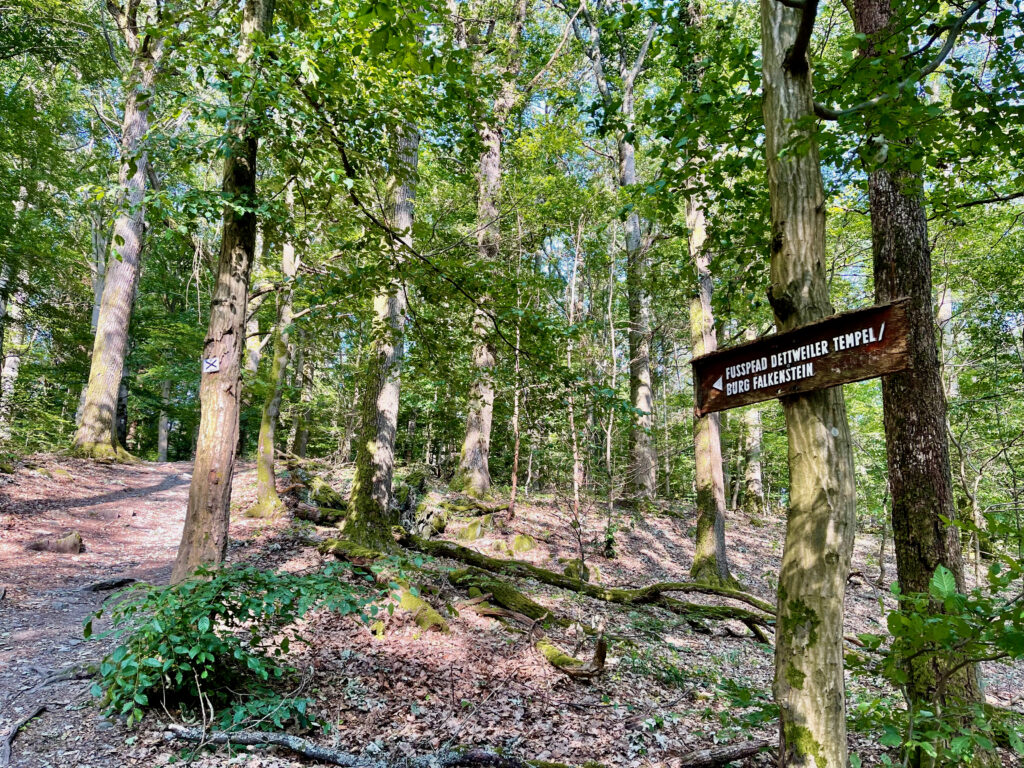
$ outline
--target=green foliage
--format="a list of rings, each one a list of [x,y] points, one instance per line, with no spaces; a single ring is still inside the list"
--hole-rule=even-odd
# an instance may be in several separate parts
[[[108,713],[126,716],[129,725],[140,721],[146,707],[169,701],[200,708],[213,707],[223,728],[256,721],[279,728],[290,717],[307,726],[312,722],[308,699],[283,697],[278,689],[294,672],[286,660],[292,643],[303,641],[292,625],[315,606],[344,614],[363,614],[372,593],[343,580],[348,568],[340,563],[313,575],[280,574],[248,567],[232,567],[214,571],[200,570],[195,578],[173,586],[136,585],[117,594],[113,607],[101,609],[85,623],[84,636],[93,637],[93,623],[109,612],[110,628],[96,636],[116,638],[118,644],[100,665],[100,680],[93,689]]]
[[[852,710],[860,728],[880,730],[880,744],[924,753],[944,765],[968,764],[982,751],[991,750],[996,743],[1005,744],[1024,755],[1020,716],[998,713],[981,704],[957,698],[956,676],[970,673],[971,666],[983,661],[1012,660],[1024,658],[1024,610],[1019,591],[1024,570],[1020,561],[1005,556],[990,564],[985,584],[965,593],[959,590],[953,573],[941,566],[933,574],[927,594],[901,594],[894,584],[893,591],[899,600],[899,607],[887,615],[888,637],[874,634],[859,635],[869,654],[848,656],[848,664],[859,674],[877,675],[903,693],[909,705],[905,708],[889,706],[879,699],[860,701]]]

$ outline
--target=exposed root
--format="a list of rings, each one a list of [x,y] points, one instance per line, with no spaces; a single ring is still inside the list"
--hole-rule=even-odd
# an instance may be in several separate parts
[[[89,459],[101,462],[133,464],[138,463],[139,459],[130,453],[121,445],[114,445],[104,442],[94,442],[90,443],[75,443],[68,453],[73,457]]]
[[[401,543],[408,547],[433,556],[451,558],[487,571],[518,577],[531,578],[549,585],[581,593],[604,602],[630,605],[657,604],[687,619],[738,620],[748,625],[770,626],[774,620],[772,607],[768,603],[746,593],[722,587],[686,582],[660,583],[637,589],[607,588],[520,561],[492,558],[462,546],[444,541],[430,541],[407,534],[401,538]],[[740,600],[760,610],[756,612],[733,606],[707,606],[684,602],[666,596],[671,592],[691,592],[708,594]]]
[[[46,705],[42,704],[34,708],[30,713],[13,724],[6,735],[0,742],[0,768],[6,768],[10,762],[12,751],[12,744],[20,730],[24,726],[35,717],[47,710]]]
[[[408,614],[416,625],[425,631],[436,630],[447,633],[450,626],[441,614],[419,595],[414,593],[420,590],[414,588],[408,581],[398,580],[398,610]],[[318,548],[321,553],[330,554],[359,566],[369,566],[383,556],[381,552],[345,539],[332,539],[324,542]],[[368,571],[378,584],[386,587],[396,583],[391,574],[384,571]]]

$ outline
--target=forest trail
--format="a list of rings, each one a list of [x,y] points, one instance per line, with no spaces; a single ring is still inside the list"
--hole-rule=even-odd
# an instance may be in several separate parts
[[[753,719],[771,686],[771,649],[754,642],[739,622],[713,623],[700,632],[666,612],[597,603],[542,585],[520,581],[517,585],[533,599],[585,625],[601,620],[633,649],[612,660],[605,676],[586,685],[567,680],[539,657],[525,637],[467,609],[449,616],[451,634],[426,633],[396,613],[379,637],[358,621],[320,612],[309,617],[306,630],[318,643],[293,649],[295,666],[308,671],[307,685],[315,688],[335,746],[356,752],[385,748],[420,755],[448,742],[505,747],[531,757],[579,765],[593,759],[608,766],[665,765],[699,746],[771,735],[774,724]],[[113,465],[37,456],[0,478],[0,687],[0,735],[43,703],[48,710],[16,737],[13,767],[163,765],[182,749],[163,740],[164,716],[158,705],[136,730],[99,714],[87,679],[46,680],[57,673],[100,661],[111,641],[84,642],[81,625],[111,592],[87,590],[93,584],[123,577],[163,584],[169,576],[183,524],[191,467],[190,463]],[[686,578],[692,557],[693,511],[668,508],[626,520],[618,535],[621,556],[613,560],[587,556],[603,585],[632,586]],[[255,471],[244,464],[235,479],[229,559],[293,572],[323,565],[315,545],[337,531],[302,523],[257,521],[237,514],[255,501]],[[560,559],[574,556],[574,536],[557,498],[533,497],[522,503],[512,525],[497,521],[468,541],[465,522],[452,524],[444,537],[491,556],[505,556],[514,537],[529,535],[536,547],[515,557],[557,571]],[[780,553],[781,514],[755,519],[738,512],[730,517],[728,536],[733,569],[752,593],[771,601]],[[847,633],[879,631],[878,589],[854,577],[847,602]],[[1024,673],[1016,667],[992,666],[988,670],[992,703],[1013,704]],[[28,551],[28,542],[74,529],[81,533],[86,550],[75,555]],[[870,577],[877,575],[877,537],[860,535],[853,568]],[[240,764],[282,768],[306,764],[286,753],[258,750]],[[582,533],[588,538],[600,536],[604,516],[588,508]],[[449,606],[462,606],[465,595],[442,581],[438,599]],[[195,766],[227,766],[232,759],[223,752],[198,756]],[[876,746],[857,734],[851,740],[867,763]],[[770,766],[770,752],[745,761],[746,766]],[[557,630],[555,640],[572,649],[573,634]]]

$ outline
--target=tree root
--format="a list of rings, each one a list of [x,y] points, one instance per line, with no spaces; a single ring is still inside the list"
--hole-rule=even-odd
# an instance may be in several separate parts
[[[764,633],[753,630],[752,626],[767,627],[774,622],[773,609],[768,603],[741,591],[711,585],[682,582],[660,583],[636,589],[607,588],[520,561],[492,558],[465,547],[447,541],[430,541],[406,533],[399,541],[409,548],[437,557],[446,557],[495,573],[534,579],[542,583],[580,593],[605,602],[629,605],[658,605],[687,619],[736,620],[746,624],[762,643],[768,639]],[[667,596],[668,592],[695,592],[740,600],[758,608],[757,612],[733,606],[708,606],[680,601]]]
[[[10,762],[12,751],[12,744],[21,728],[34,718],[48,709],[44,703],[34,708],[30,713],[13,724],[6,735],[0,742],[0,768],[6,768]]]
[[[501,502],[494,504],[489,504],[483,501],[470,497],[461,497],[455,500],[446,499],[438,505],[453,515],[469,517],[506,511],[509,506],[509,502]]]
[[[250,746],[279,746],[310,759],[348,768],[533,768],[531,763],[512,756],[503,755],[480,748],[462,749],[456,748],[411,758],[375,759],[319,745],[307,739],[283,733],[242,731],[237,732],[209,731],[172,724],[163,734],[166,741],[180,740],[200,744],[208,744]]]
[[[394,583],[398,583],[398,610],[409,614],[415,624],[424,631],[437,630],[445,633],[449,632],[449,625],[442,615],[416,592],[410,583],[402,580],[396,581],[391,578],[391,574],[383,571],[366,570],[380,586],[387,587]],[[329,554],[358,566],[368,566],[382,557],[383,553],[344,539],[331,539],[322,543],[318,549],[322,554]]]

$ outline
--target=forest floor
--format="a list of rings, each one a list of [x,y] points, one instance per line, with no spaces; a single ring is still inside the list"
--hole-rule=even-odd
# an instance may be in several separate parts
[[[450,618],[451,633],[424,632],[397,613],[379,637],[357,620],[317,611],[301,628],[316,644],[293,646],[294,665],[305,671],[331,733],[317,737],[323,743],[362,754],[422,754],[448,744],[500,746],[528,758],[576,764],[595,761],[608,765],[672,765],[695,748],[759,737],[775,741],[775,725],[757,716],[769,699],[773,653],[737,622],[711,622],[701,631],[662,609],[602,604],[570,592],[516,579],[517,586],[536,601],[589,627],[602,619],[612,640],[606,673],[589,684],[569,679],[545,661],[524,635],[467,608]],[[198,766],[297,766],[309,763],[276,748],[251,748],[232,757],[225,752],[195,752],[163,737],[170,713],[154,709],[134,730],[100,713],[86,679],[51,679],[56,673],[100,660],[110,650],[109,641],[83,641],[82,624],[110,593],[89,591],[89,586],[118,577],[165,584],[171,570],[183,523],[191,466],[186,463],[115,466],[41,455],[0,476],[0,735],[43,703],[47,709],[23,728],[13,743],[13,766],[153,766],[187,760]],[[638,587],[658,581],[686,581],[692,557],[693,516],[688,507],[672,506],[666,514],[626,515],[617,534],[619,557],[608,561],[586,547],[593,580],[605,585]],[[517,534],[528,534],[536,546],[515,557],[561,572],[560,560],[580,556],[565,503],[537,495],[522,501],[510,526],[499,512],[478,539],[459,538],[465,524],[452,523],[443,536],[494,557],[506,557]],[[326,559],[315,548],[333,530],[284,520],[267,522],[233,514],[229,560],[295,571],[317,567]],[[738,511],[730,516],[727,536],[733,572],[750,592],[772,603],[785,521],[780,513],[753,519]],[[890,596],[870,583],[879,573],[877,535],[859,534],[848,595],[846,634],[883,631],[879,599],[891,607]],[[876,735],[856,730],[857,712],[865,707],[896,705],[896,697],[863,679],[848,678],[852,748],[867,766],[878,764],[882,751]],[[1024,668],[993,664],[985,668],[990,703],[1024,709]],[[86,549],[74,555],[29,551],[28,542],[70,530],[80,532]],[[255,473],[244,464],[236,476],[232,510],[244,510],[254,499]],[[602,511],[589,508],[582,527],[584,542],[599,542],[605,521]],[[467,601],[451,584],[440,583],[436,603]],[[773,752],[767,751],[743,763],[750,767],[773,765]],[[551,633],[562,649],[575,646],[571,630]],[[593,655],[593,642],[581,643],[579,658]],[[885,572],[894,577],[895,565],[888,556]]]

